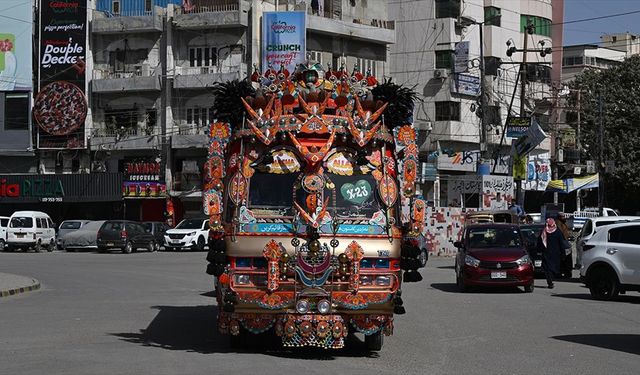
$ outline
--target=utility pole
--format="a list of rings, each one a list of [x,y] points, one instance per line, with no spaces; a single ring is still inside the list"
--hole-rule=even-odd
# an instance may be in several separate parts
[[[577,92],[577,120],[576,137],[577,159],[577,164],[581,165],[581,145],[580,141],[581,125],[581,91],[580,88]],[[576,193],[576,203],[577,211],[581,211],[581,201],[580,192],[579,189]]]
[[[604,165],[604,137],[603,114],[603,104],[602,95],[599,91],[598,96],[598,106],[599,128],[599,143],[598,178],[599,182],[598,193],[598,204],[599,216],[603,216],[604,194],[604,174],[605,170]]]
[[[480,148],[482,163],[487,157],[487,152],[488,148],[487,141],[487,123],[486,119],[487,115],[486,107],[485,82],[485,73],[484,50],[484,40],[483,36],[484,22],[478,24],[479,28],[480,57],[479,67],[480,69],[480,82],[481,98],[480,106],[482,112],[480,130]]]
[[[524,32],[523,55],[521,69],[521,81],[520,104],[520,116],[525,118],[525,100],[527,80],[527,64],[528,42],[528,38],[529,34],[533,34],[534,28],[533,24],[527,23]],[[524,195],[522,191],[521,181],[516,179],[515,184],[516,190],[515,194],[517,203],[521,206],[524,206]]]

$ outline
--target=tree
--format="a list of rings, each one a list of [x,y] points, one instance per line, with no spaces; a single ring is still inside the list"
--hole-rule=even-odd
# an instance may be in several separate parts
[[[607,189],[607,199],[612,205],[615,201],[617,207],[624,207],[629,210],[638,209],[640,205],[640,199],[637,198],[640,191],[640,84],[640,56],[632,56],[619,65],[606,70],[591,69],[577,75],[571,85],[574,90],[581,90],[581,100],[582,118],[580,140],[588,159],[597,161],[599,157],[599,122],[598,99],[600,95],[603,101],[604,159],[615,161],[615,170],[605,177]],[[577,108],[577,95],[575,91],[568,103],[572,108]],[[576,127],[575,121],[570,120],[570,125]]]

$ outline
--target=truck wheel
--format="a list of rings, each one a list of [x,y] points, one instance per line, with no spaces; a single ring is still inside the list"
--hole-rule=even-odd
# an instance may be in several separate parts
[[[123,248],[122,252],[126,254],[131,254],[133,250],[133,246],[132,246],[131,242],[128,241]]]
[[[616,274],[612,270],[604,268],[600,268],[593,271],[588,277],[588,287],[593,298],[600,300],[612,300],[618,296],[620,287]]]
[[[375,333],[370,335],[365,335],[365,345],[368,351],[379,351],[382,349],[384,338],[384,336],[381,331],[379,331]]]
[[[241,325],[240,330],[238,335],[235,335],[229,334],[229,344],[231,348],[235,348],[238,349],[242,348],[246,345],[247,341],[247,332]]]

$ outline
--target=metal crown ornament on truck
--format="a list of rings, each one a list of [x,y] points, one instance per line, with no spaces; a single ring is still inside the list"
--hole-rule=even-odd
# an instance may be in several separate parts
[[[320,65],[300,64],[295,72],[271,68],[263,73],[256,70],[250,80],[216,84],[214,111],[218,122],[211,124],[208,158],[205,169],[204,213],[210,217],[210,231],[207,273],[216,277],[219,331],[234,338],[270,331],[281,338],[284,346],[342,348],[349,331],[362,332],[369,350],[381,350],[384,335],[392,335],[394,315],[405,313],[401,296],[401,283],[421,281],[418,241],[425,219],[426,203],[414,197],[418,160],[415,129],[411,123],[415,92],[388,81],[381,84],[368,72],[326,69]]]

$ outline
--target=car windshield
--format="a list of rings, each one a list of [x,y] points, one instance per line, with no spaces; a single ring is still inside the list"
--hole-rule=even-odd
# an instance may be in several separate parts
[[[512,227],[500,228],[493,227],[491,228],[470,228],[468,232],[469,248],[508,248],[521,247],[522,245],[520,236],[518,230]]]
[[[13,228],[32,228],[33,226],[33,219],[30,217],[15,217],[11,219],[10,227]]]
[[[144,228],[147,233],[151,233],[153,229],[153,223],[144,223],[142,224]]]
[[[203,219],[185,219],[177,225],[175,229],[201,229],[203,225],[203,222],[207,220]]]
[[[520,230],[524,239],[525,243],[526,243],[530,245],[535,245],[537,242],[538,237],[539,237],[544,227],[545,226],[537,226],[535,227],[521,227]]]
[[[81,222],[77,221],[66,221],[61,224],[60,229],[79,229],[81,226]]]

